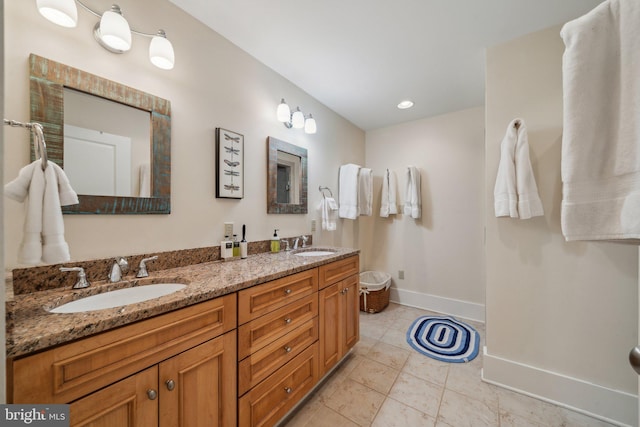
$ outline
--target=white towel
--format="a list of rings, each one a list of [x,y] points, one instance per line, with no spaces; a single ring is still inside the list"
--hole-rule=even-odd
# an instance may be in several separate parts
[[[396,174],[394,171],[387,169],[384,177],[383,178],[381,200],[380,217],[387,217],[392,214],[397,214],[397,179]]]
[[[565,47],[563,58],[563,122],[562,162],[563,199],[561,213],[562,230],[566,240],[607,240],[640,238],[640,39],[638,31],[640,20],[640,2],[636,0],[606,0],[585,15],[564,25],[561,32]]]
[[[360,216],[371,216],[373,212],[372,206],[373,198],[373,178],[372,169],[368,168],[361,168],[358,177],[359,186],[358,195],[358,208]]]
[[[420,174],[418,169],[413,166],[408,166],[406,176],[406,185],[404,209],[404,215],[410,215],[412,218],[417,219],[421,217],[421,197]]]
[[[335,231],[337,227],[336,222],[336,211],[338,210],[338,206],[334,199],[330,197],[323,197],[320,203],[321,217],[322,222],[321,223],[322,230],[331,231]]]
[[[37,160],[21,169],[17,178],[5,185],[5,195],[14,200],[21,202],[26,200],[26,213],[23,239],[19,249],[18,261],[23,264],[34,265],[41,262],[50,263],[66,262],[70,259],[68,246],[64,239],[64,226],[60,205],[78,204],[77,194],[73,191],[63,170],[53,162],[48,162],[47,168],[43,172],[40,160]]]
[[[513,218],[528,219],[532,217],[545,215],[539,195],[530,160],[528,138],[525,122],[521,119],[514,119],[509,124],[501,144],[501,155],[494,190],[494,209],[496,217],[508,216]]]
[[[358,178],[360,166],[353,164],[347,164],[341,166],[339,170],[339,218],[356,219],[358,215]]]

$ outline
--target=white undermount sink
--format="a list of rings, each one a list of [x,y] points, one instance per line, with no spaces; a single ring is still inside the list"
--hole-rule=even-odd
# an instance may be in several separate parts
[[[295,253],[296,256],[310,257],[323,256],[332,255],[336,252],[334,250],[322,249],[315,249],[311,250],[303,250]]]
[[[141,302],[171,294],[186,287],[184,284],[172,283],[163,283],[150,285],[138,286],[115,290],[90,296],[70,302],[49,310],[52,313],[75,313],[99,310],[127,305]]]

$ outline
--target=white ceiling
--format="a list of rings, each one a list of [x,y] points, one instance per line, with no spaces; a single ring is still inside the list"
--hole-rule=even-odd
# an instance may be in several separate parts
[[[522,35],[569,21],[586,13],[604,0],[272,0],[169,0],[363,130],[368,130],[484,104],[484,63],[485,47],[496,45]],[[403,99],[412,99],[416,105],[410,110],[397,110],[396,105]],[[297,101],[290,98],[289,102],[294,109]]]

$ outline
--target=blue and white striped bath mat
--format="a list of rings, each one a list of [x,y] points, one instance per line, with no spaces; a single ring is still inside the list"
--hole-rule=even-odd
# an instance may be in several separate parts
[[[474,328],[451,317],[421,316],[413,322],[406,335],[407,341],[412,348],[425,355],[444,362],[459,363],[469,362],[477,356],[479,348],[479,334]]]

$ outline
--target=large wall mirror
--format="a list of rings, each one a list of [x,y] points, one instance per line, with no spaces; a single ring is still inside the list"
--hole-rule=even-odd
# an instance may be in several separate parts
[[[308,213],[307,194],[307,150],[275,138],[269,137],[267,142],[268,148],[267,200],[267,213],[284,214],[304,214]]]
[[[31,54],[30,59],[30,86],[31,120],[43,125],[49,160],[53,161],[64,169],[72,186],[78,192],[80,204],[62,208],[64,213],[93,214],[170,214],[171,138],[171,114],[169,101],[45,58]]]

